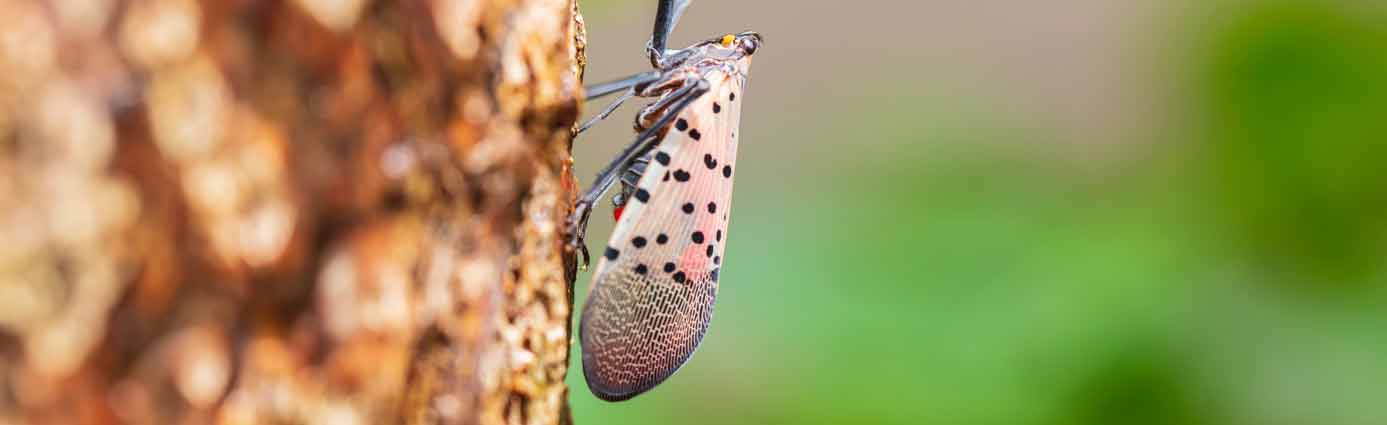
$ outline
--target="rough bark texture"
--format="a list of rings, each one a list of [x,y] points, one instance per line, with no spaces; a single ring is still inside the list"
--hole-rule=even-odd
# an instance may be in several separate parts
[[[49,0],[0,0],[0,423],[475,423],[548,424],[568,422],[565,385],[573,257],[562,250],[562,224],[574,194],[567,153],[581,98],[582,26],[573,0]]]

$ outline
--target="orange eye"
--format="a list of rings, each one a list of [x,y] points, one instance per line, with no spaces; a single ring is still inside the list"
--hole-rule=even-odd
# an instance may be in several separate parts
[[[731,34],[727,34],[722,37],[721,41],[722,47],[730,47],[735,40],[735,36]]]

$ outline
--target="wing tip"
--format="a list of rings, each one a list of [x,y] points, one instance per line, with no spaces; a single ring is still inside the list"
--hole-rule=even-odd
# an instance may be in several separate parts
[[[583,371],[585,380],[589,389],[597,398],[609,402],[618,402],[625,401],[645,393],[655,388],[672,376],[688,361],[687,357],[677,363],[675,367],[662,370],[654,374],[645,377],[634,384],[629,386],[617,385],[612,385],[596,371],[601,369],[591,363],[596,360],[587,355],[583,355]]]
[[[589,390],[598,398],[610,402],[620,402],[636,397],[660,385],[685,366],[699,347],[711,322],[713,299],[716,295],[716,286],[711,286],[705,313],[706,319],[700,320],[691,338],[684,341],[687,347],[668,357],[656,367],[636,367],[614,364],[614,359],[606,357],[604,365],[603,353],[610,353],[613,347],[597,344],[590,339],[595,327],[605,329],[610,325],[605,319],[594,322],[608,294],[598,289],[605,281],[599,278],[594,278],[597,282],[584,305],[578,329],[579,342],[581,346],[583,374]],[[614,379],[619,370],[635,376],[635,379]],[[619,384],[614,381],[635,382]],[[623,347],[627,349],[634,349],[639,347]]]
[[[642,388],[638,387],[632,388],[620,389],[616,387],[607,385],[602,378],[595,376],[594,372],[594,368],[589,365],[585,356],[583,368],[585,380],[589,389],[594,396],[604,401],[611,402],[618,402],[630,399],[647,391],[654,386]]]
[[[618,402],[625,401],[645,393],[655,388],[671,377],[686,364],[692,356],[692,351],[673,359],[672,367],[667,367],[643,370],[639,377],[631,384],[615,384],[611,376],[604,376],[602,370],[612,370],[610,363],[604,367],[598,364],[601,360],[594,351],[602,351],[593,345],[584,337],[587,323],[585,319],[580,325],[580,332],[579,339],[582,346],[582,365],[585,381],[589,389],[597,398],[609,402]],[[622,368],[627,371],[633,371],[629,368]]]

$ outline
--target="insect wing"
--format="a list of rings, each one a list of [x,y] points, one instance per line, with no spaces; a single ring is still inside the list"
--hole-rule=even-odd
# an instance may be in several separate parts
[[[745,84],[745,76],[715,71],[707,76],[711,89],[680,113],[654,152],[653,158],[629,200],[596,270],[580,324],[584,374],[592,393],[609,401],[625,400],[653,388],[680,368],[697,348],[709,325],[718,288],[718,276],[727,235],[732,185],[736,159],[740,101],[736,100]]]

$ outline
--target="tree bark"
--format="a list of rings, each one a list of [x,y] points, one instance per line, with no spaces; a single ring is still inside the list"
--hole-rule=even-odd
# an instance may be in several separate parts
[[[566,385],[574,257],[563,249],[563,223],[576,193],[568,152],[582,97],[583,27],[574,0],[0,0],[0,423],[221,423],[415,423],[542,424],[569,423]]]

